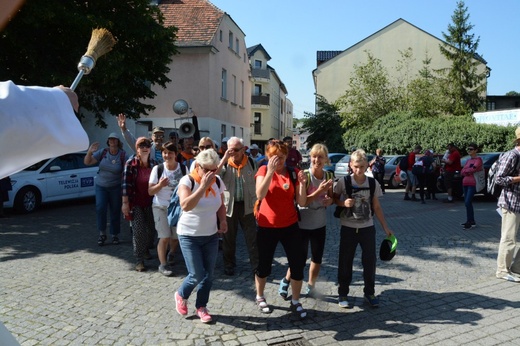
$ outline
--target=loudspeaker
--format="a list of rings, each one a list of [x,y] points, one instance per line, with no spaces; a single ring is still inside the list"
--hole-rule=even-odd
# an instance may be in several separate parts
[[[192,137],[195,133],[196,129],[195,125],[189,122],[186,122],[181,124],[178,130],[180,139],[181,138],[187,138]]]

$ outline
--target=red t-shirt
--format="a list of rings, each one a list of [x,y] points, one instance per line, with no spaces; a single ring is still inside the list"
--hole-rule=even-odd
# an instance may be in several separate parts
[[[449,154],[448,159],[448,160],[452,162],[451,164],[446,164],[444,169],[448,172],[452,172],[459,171],[462,169],[461,162],[461,158],[460,153],[456,150]]]
[[[261,201],[257,220],[259,227],[278,228],[284,228],[298,222],[298,218],[296,209],[294,205],[295,195],[295,187],[291,180],[288,170],[286,169],[285,175],[280,175],[275,172],[271,181],[267,194]],[[260,176],[266,176],[267,166],[260,166],[254,178]],[[298,173],[298,169],[294,169],[296,177]],[[295,184],[299,184],[297,178]]]

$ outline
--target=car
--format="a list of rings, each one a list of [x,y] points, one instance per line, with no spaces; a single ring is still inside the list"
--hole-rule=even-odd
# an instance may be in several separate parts
[[[346,176],[350,171],[349,166],[350,158],[350,154],[344,154],[344,157],[339,160],[336,164],[335,167],[334,174],[336,178]],[[366,156],[369,163],[372,159],[373,159],[375,155],[370,154]],[[370,176],[372,172],[367,171]]]
[[[80,152],[67,154],[57,157],[44,160],[32,165],[21,171],[10,176],[12,189],[9,193],[9,201],[3,203],[5,208],[14,208],[16,212],[25,213],[31,213],[37,209],[42,203],[95,196],[95,180],[98,170],[97,165],[90,166],[86,166],[83,162],[86,152]]]
[[[330,163],[330,165],[325,165],[323,169],[327,171],[329,171],[334,172],[335,170],[336,164],[347,154],[343,153],[329,153],[328,156]]]
[[[502,152],[488,152],[486,153],[478,153],[477,155],[482,158],[486,184],[487,185],[487,179],[489,170],[493,163],[498,159]],[[454,176],[453,181],[453,189],[452,193],[454,197],[459,198],[463,196],[463,192],[462,181],[463,178],[459,171],[457,171]],[[443,192],[447,191],[446,190],[444,184],[444,179],[443,175],[444,171],[443,170],[437,182],[438,189]],[[467,161],[470,157],[470,155],[467,155],[461,158],[461,165],[463,168]],[[483,190],[478,193],[487,194],[487,186]]]
[[[404,155],[385,155],[384,158],[386,159],[384,179],[385,184],[390,188],[397,188],[402,184],[395,179],[394,179],[396,171],[396,169],[401,159],[406,158],[406,156]]]

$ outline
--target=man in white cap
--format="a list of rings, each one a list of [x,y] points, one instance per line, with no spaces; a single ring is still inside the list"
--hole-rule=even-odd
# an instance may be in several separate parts
[[[260,153],[259,148],[257,144],[252,144],[249,148],[250,152],[250,156],[256,161],[257,165],[258,166],[262,164],[266,159],[265,156]]]
[[[502,215],[501,232],[497,261],[496,278],[503,279],[512,282],[520,282],[520,252],[516,252],[516,241],[517,233],[520,222],[520,126],[515,131],[516,136],[515,147],[501,156],[498,161],[498,169],[496,175],[496,184],[503,187],[497,203]]]

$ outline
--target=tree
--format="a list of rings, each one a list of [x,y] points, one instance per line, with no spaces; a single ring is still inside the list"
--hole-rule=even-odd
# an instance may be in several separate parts
[[[446,43],[440,44],[440,51],[452,64],[450,68],[438,70],[446,80],[446,90],[451,98],[451,103],[449,106],[448,112],[455,115],[462,115],[474,112],[482,108],[484,100],[482,96],[486,89],[486,82],[487,70],[479,72],[479,67],[485,62],[482,57],[477,53],[480,37],[475,38],[475,34],[470,33],[474,26],[469,21],[469,17],[468,10],[463,1],[459,1],[452,17],[453,23],[448,25],[448,33],[442,33]]]
[[[77,74],[76,67],[80,58],[85,53],[93,28],[101,27],[106,28],[119,40],[112,52],[99,58],[92,72],[83,78],[76,90],[81,104],[80,116],[90,113],[95,114],[97,126],[106,127],[104,113],[116,114],[123,112],[134,119],[147,114],[156,107],[145,102],[155,96],[150,87],[155,84],[164,87],[170,80],[167,76],[172,56],[177,53],[175,45],[176,28],[164,26],[163,15],[157,6],[151,5],[149,0],[136,0],[132,1],[118,0],[105,1],[55,0],[28,1],[0,35],[0,80],[9,80],[22,85],[41,85],[45,86],[70,85]]]
[[[412,112],[419,117],[433,117],[442,115],[444,110],[446,109],[447,99],[443,90],[442,80],[438,79],[430,66],[431,62],[431,58],[426,52],[426,56],[423,62],[423,66],[419,72],[419,76],[410,82],[406,87],[408,91],[409,99],[409,108],[404,110],[407,111]]]
[[[520,93],[515,91],[510,91],[505,94],[507,96],[520,96]]]
[[[374,57],[369,51],[364,51],[367,55],[367,63],[363,65],[354,65],[354,74],[350,78],[349,87],[343,96],[336,101],[337,106],[340,110],[343,120],[343,125],[348,128],[354,126],[369,127],[374,120],[387,114],[395,109],[400,104],[397,99],[395,89],[391,86],[388,74],[382,65],[381,60]]]
[[[303,129],[311,134],[307,137],[307,147],[309,148],[317,143],[321,143],[325,144],[330,152],[345,152],[342,136],[345,129],[341,125],[341,117],[339,116],[337,106],[328,103],[326,99],[320,95],[316,95],[318,112],[315,114],[304,112]]]

